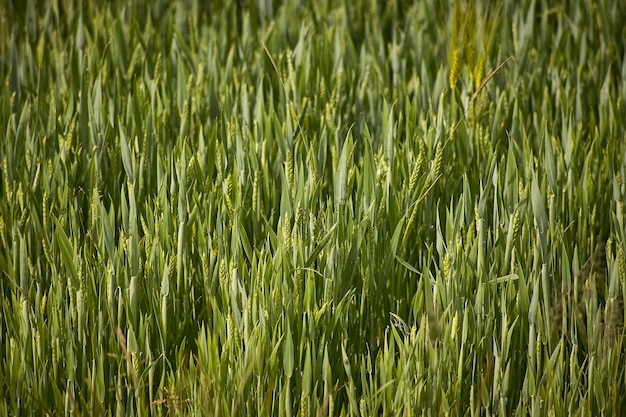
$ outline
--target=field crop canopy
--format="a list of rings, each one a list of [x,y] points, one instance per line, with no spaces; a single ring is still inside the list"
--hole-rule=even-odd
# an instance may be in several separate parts
[[[154,416],[345,416],[620,415],[626,408],[625,302],[626,298],[626,2],[621,1],[337,0],[156,0],[152,1],[6,0],[0,6],[0,415]]]

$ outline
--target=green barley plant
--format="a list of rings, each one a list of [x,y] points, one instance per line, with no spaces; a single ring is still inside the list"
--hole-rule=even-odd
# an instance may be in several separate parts
[[[0,1],[0,415],[201,416],[619,415],[626,408],[625,313],[626,88],[625,7],[622,2],[569,0],[557,5],[545,0],[503,1],[497,7],[471,1],[313,1],[275,0],[204,2],[195,0],[82,2],[74,0]]]

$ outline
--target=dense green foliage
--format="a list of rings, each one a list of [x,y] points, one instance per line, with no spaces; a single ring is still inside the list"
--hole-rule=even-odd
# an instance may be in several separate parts
[[[418,415],[615,415],[626,408],[626,380],[624,347],[626,150],[626,4],[616,1],[506,1],[496,10],[478,1],[341,1],[101,1],[56,0],[50,1],[4,1],[0,6],[0,252],[0,415]]]

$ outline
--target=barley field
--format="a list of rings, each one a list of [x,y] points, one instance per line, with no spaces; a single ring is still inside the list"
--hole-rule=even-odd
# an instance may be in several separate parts
[[[3,0],[0,11],[0,416],[613,416],[626,411],[625,301],[626,297],[626,3],[618,1],[342,0],[153,0]]]

